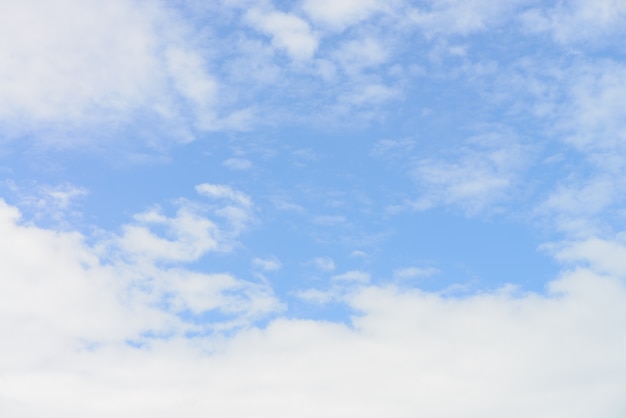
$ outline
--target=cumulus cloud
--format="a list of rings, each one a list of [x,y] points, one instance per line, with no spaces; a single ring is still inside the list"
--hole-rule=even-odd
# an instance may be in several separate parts
[[[74,354],[104,344],[123,344],[126,340],[147,345],[153,338],[181,335],[186,332],[205,332],[242,326],[280,308],[269,287],[239,279],[229,274],[200,272],[183,268],[184,263],[196,260],[209,251],[228,250],[234,235],[221,233],[229,227],[208,218],[208,214],[195,211],[190,204],[183,204],[173,218],[155,210],[140,213],[118,233],[99,233],[90,237],[72,231],[61,232],[22,223],[20,211],[1,200],[0,205],[0,227],[3,238],[0,242],[0,282],[3,311],[0,317],[2,331],[14,336],[11,343],[4,346],[8,351],[2,360],[20,364],[21,359],[27,362],[39,356]],[[223,316],[211,323],[195,322],[195,316],[217,311]],[[20,354],[28,340],[32,348]]]
[[[72,287],[46,294],[46,306],[35,300],[27,307],[21,292],[31,293],[32,289],[13,288],[11,293],[3,292],[2,332],[14,336],[3,345],[0,411],[8,416],[123,417],[181,415],[196,417],[212,414],[234,418],[255,415],[278,417],[326,417],[334,416],[363,417],[433,415],[449,418],[472,416],[491,417],[564,416],[581,418],[596,414],[609,418],[620,418],[626,408],[623,397],[626,313],[623,301],[626,296],[625,283],[614,277],[600,275],[586,269],[575,269],[550,284],[548,294],[519,294],[508,288],[461,298],[451,298],[417,290],[401,290],[392,286],[363,286],[342,297],[346,306],[356,312],[349,325],[301,319],[276,318],[263,328],[247,328],[227,338],[204,337],[187,340],[174,337],[154,341],[149,348],[122,343],[87,347],[67,346],[67,340],[55,333],[58,345],[51,345],[49,329],[84,322],[72,335],[101,336],[107,325],[115,337],[134,325],[127,315],[118,320],[106,309],[106,322],[95,321],[96,308],[106,302],[116,307],[116,300],[76,298],[77,306],[67,305],[68,293],[84,297]],[[64,276],[25,276],[25,271],[12,270],[15,280],[0,283],[25,286],[23,278],[48,280],[55,290]],[[190,308],[203,309],[215,303],[209,296],[195,302],[196,282],[184,284]],[[77,315],[72,321],[53,310],[37,313],[54,302]],[[15,229],[15,211],[3,208],[2,226]],[[38,259],[48,271],[59,258]],[[216,278],[217,286],[231,280],[227,277]],[[76,252],[64,251],[65,259],[76,256]],[[39,250],[51,243],[39,239]],[[18,322],[20,306],[25,315]],[[1,269],[17,265],[3,263]]]
[[[27,0],[18,3],[4,2],[0,7],[0,95],[3,99],[0,105],[0,128],[12,136],[19,137],[43,131],[49,134],[37,136],[38,141],[60,145],[70,145],[80,140],[81,135],[69,136],[62,134],[70,130],[90,129],[89,140],[94,141],[103,136],[110,140],[113,126],[131,127],[136,120],[149,121],[161,134],[177,140],[193,139],[193,130],[232,129],[228,114],[217,115],[216,95],[220,83],[211,75],[202,49],[194,43],[189,25],[176,11],[156,2],[137,2],[118,0],[104,3],[69,0],[40,1]],[[149,136],[144,125],[137,135]]]
[[[602,238],[595,236],[587,236],[581,239],[550,244],[546,244],[542,247],[553,254],[555,258],[564,263],[571,265],[589,265],[594,271],[618,277],[626,277],[626,233],[622,232],[611,239]]]

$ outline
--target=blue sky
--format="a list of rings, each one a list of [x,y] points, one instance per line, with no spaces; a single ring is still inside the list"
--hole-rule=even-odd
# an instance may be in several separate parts
[[[0,4],[0,330],[5,337],[0,352],[0,415],[9,417],[210,416],[231,417],[502,417],[623,417],[626,412],[626,338],[626,210],[626,120],[625,1],[446,0],[138,1],[27,0]]]

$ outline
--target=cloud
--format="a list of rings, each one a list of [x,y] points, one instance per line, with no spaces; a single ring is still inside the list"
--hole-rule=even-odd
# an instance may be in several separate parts
[[[457,158],[441,159],[426,158],[418,160],[412,172],[413,177],[421,189],[421,196],[409,205],[416,210],[425,210],[440,205],[452,205],[459,206],[470,215],[484,210],[500,200],[506,197],[506,192],[515,186],[520,172],[524,166],[528,151],[521,145],[511,139],[498,134],[490,134],[482,137],[477,137],[469,141],[468,146],[461,149]]]
[[[490,27],[499,25],[515,16],[515,11],[529,2],[528,0],[453,0],[439,1],[429,0],[418,6],[411,7],[406,13],[409,21],[421,29],[429,36],[444,34],[460,34],[465,35],[484,30]]]
[[[231,251],[237,237],[247,226],[253,218],[253,205],[251,199],[243,193],[225,185],[205,183],[195,186],[198,194],[217,200],[220,204],[207,205],[186,200],[178,200],[176,214],[172,217],[165,215],[159,207],[134,215],[133,222],[123,226],[121,235],[114,239],[112,245],[120,247],[125,255],[139,260],[144,259],[152,261],[175,262],[189,262],[197,260],[209,251]]]
[[[356,39],[345,41],[334,51],[335,59],[344,69],[349,74],[354,74],[371,67],[375,67],[385,63],[389,57],[389,50],[381,42],[374,38],[369,37],[361,39]]]
[[[249,196],[228,186],[208,183],[204,183],[196,186],[196,190],[199,194],[216,199],[223,199],[230,201],[247,208],[252,207],[252,202]]]
[[[339,1],[325,0],[305,0],[302,4],[303,11],[317,24],[339,31],[343,30],[348,27],[359,23],[369,18],[374,14],[378,12],[389,8],[395,2],[384,2],[377,0],[343,0]]]
[[[6,181],[6,188],[14,194],[20,207],[31,215],[34,222],[51,221],[58,227],[69,227],[69,219],[78,217],[82,214],[74,208],[81,197],[85,196],[90,192],[85,188],[76,186],[68,182],[54,185],[39,183],[35,183],[30,185],[18,184],[12,181]]]
[[[626,5],[618,0],[599,0],[591,2],[581,0],[569,1],[571,2],[560,3],[550,8],[534,8],[527,11],[522,15],[524,22],[528,29],[535,32],[549,32],[557,42],[564,43],[599,40],[608,36],[623,33],[626,22]]]
[[[167,7],[158,2],[136,2],[120,0],[103,3],[72,0],[58,0],[50,1],[26,0],[18,3],[3,2],[0,8],[0,81],[0,128],[8,137],[21,138],[35,133],[38,142],[56,146],[83,145],[94,141],[113,140],[116,127],[135,130],[135,138],[155,142],[154,135],[147,127],[151,125],[161,138],[179,141],[194,139],[196,130],[232,129],[232,112],[223,112],[216,98],[220,83],[211,74],[203,49],[196,42],[190,26],[175,9]]]
[[[538,207],[537,213],[541,215],[548,215],[552,220],[552,225],[563,231],[576,236],[591,236],[599,232],[606,223],[606,212],[620,199],[617,186],[621,183],[607,176],[597,176],[597,177],[585,180],[579,179],[574,179],[568,184],[558,185]]]
[[[370,275],[365,272],[357,270],[353,270],[332,277],[333,281],[342,282],[352,282],[365,283],[370,280]]]
[[[566,264],[573,265],[590,265],[593,270],[605,274],[618,277],[626,277],[626,234],[622,232],[612,239],[604,239],[597,237],[587,237],[573,241],[565,241],[560,243],[546,244],[542,248],[553,254],[556,259]]]
[[[267,34],[271,37],[272,44],[275,48],[283,50],[293,59],[297,61],[308,60],[313,57],[318,47],[318,42],[317,37],[306,21],[292,14],[275,11],[262,11],[259,9],[250,9],[246,15],[246,20],[255,28]]]
[[[18,365],[40,355],[62,356],[68,353],[77,353],[102,344],[124,345],[127,340],[147,344],[154,338],[181,335],[187,332],[204,332],[242,326],[281,308],[268,286],[245,281],[228,274],[198,272],[184,268],[183,263],[196,260],[207,252],[227,249],[232,238],[219,232],[225,227],[195,212],[189,204],[183,205],[173,218],[154,210],[135,215],[132,223],[123,226],[120,234],[102,231],[88,237],[73,231],[61,232],[22,223],[20,211],[0,200],[0,232],[3,238],[0,242],[0,296],[3,310],[0,316],[0,329],[14,336],[11,345],[5,345],[8,357]],[[196,322],[196,316],[206,315],[217,311],[222,315],[210,323]],[[22,344],[33,345],[26,352],[18,353],[25,348]],[[153,229],[154,225],[165,228],[162,232]]]
[[[254,258],[252,261],[253,266],[258,269],[265,271],[276,271],[281,269],[282,265],[280,261],[275,256],[270,258]]]
[[[427,277],[431,276],[439,272],[434,268],[404,267],[406,268],[397,269],[393,271],[393,278],[403,280],[416,278]]]
[[[150,260],[171,261],[195,261],[209,251],[215,251],[222,248],[220,241],[221,232],[218,226],[212,221],[204,217],[189,205],[182,205],[174,217],[167,217],[157,210],[153,210],[135,215],[134,218],[135,222],[124,226],[122,234],[119,240],[119,244],[126,254],[139,258],[146,258]],[[161,226],[166,228],[166,237],[161,236],[152,230],[153,227]]]
[[[245,171],[251,169],[253,165],[252,162],[246,159],[238,158],[229,158],[222,163],[222,165],[232,170]]]
[[[16,322],[12,303],[2,313],[3,332],[11,332],[3,347],[0,411],[9,416],[122,417],[183,415],[193,418],[211,414],[233,418],[260,415],[276,417],[323,417],[340,415],[350,417],[407,417],[436,415],[445,418],[472,416],[491,417],[563,416],[581,418],[596,414],[609,418],[620,418],[626,408],[623,393],[626,310],[623,303],[626,287],[617,278],[598,275],[587,269],[575,269],[550,284],[548,295],[530,293],[519,295],[507,288],[460,298],[451,298],[417,290],[401,290],[392,286],[364,286],[344,297],[346,305],[357,312],[348,325],[324,321],[278,318],[263,328],[250,327],[225,338],[202,337],[189,340],[174,338],[155,340],[148,348],[114,344],[58,350],[49,341],[49,332],[37,332],[32,323],[44,318],[30,309],[30,322]],[[45,330],[67,322],[57,314],[47,317]],[[76,320],[91,321],[91,332],[103,332],[93,317],[78,316]],[[49,294],[47,300],[67,297],[69,287]],[[117,322],[108,317],[107,323],[117,327],[129,327],[129,320]],[[2,291],[3,302],[11,299]]]
[[[311,263],[321,271],[330,272],[335,270],[335,264],[332,258],[330,257],[317,257],[312,260],[311,259]]]
[[[555,183],[547,197],[538,205],[537,212],[542,216],[548,215],[551,223],[572,236],[591,236],[606,228],[617,218],[620,205],[624,202],[623,196],[626,186],[623,175],[626,165],[624,141],[626,129],[625,119],[626,115],[618,103],[622,93],[626,93],[626,85],[623,81],[626,71],[624,66],[614,60],[600,60],[591,66],[579,61],[572,65],[565,76],[568,80],[559,87],[559,92],[549,99],[543,99],[548,107],[553,109],[545,118],[552,125],[548,133],[560,140],[566,160],[559,164],[565,173],[563,179]]]
[[[359,250],[355,250],[351,252],[350,256],[352,257],[365,258],[369,256],[366,252]]]
[[[608,60],[598,62],[591,66],[580,64],[575,66],[565,92],[565,104],[562,108],[561,119],[558,124],[566,133],[566,141],[583,151],[600,152],[623,150],[624,144],[626,111],[619,105],[622,94],[626,93],[626,66],[618,62]]]
[[[339,97],[339,101],[340,105],[348,105],[348,109],[355,107],[360,107],[381,105],[394,99],[401,95],[399,91],[391,87],[380,84],[369,84],[360,87]]]
[[[346,223],[347,221],[346,217],[342,215],[319,215],[321,216],[316,216],[313,220],[314,223],[319,225],[330,226],[340,225]]]
[[[415,147],[415,141],[408,139],[395,140],[389,139],[385,139],[377,142],[373,145],[371,153],[375,156],[403,156],[411,152]]]

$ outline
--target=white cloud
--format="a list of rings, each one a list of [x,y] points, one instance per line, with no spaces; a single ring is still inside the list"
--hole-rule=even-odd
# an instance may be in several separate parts
[[[175,47],[169,47],[165,54],[167,67],[175,88],[180,95],[191,103],[195,113],[197,124],[204,129],[211,129],[217,126],[213,109],[215,107],[215,103],[218,91],[218,84],[213,78],[209,76],[206,66],[202,58],[197,51]]]
[[[359,250],[355,250],[350,253],[350,257],[365,258],[366,258],[369,256],[366,252]]]
[[[506,193],[516,184],[519,173],[525,164],[528,150],[511,139],[499,134],[492,134],[471,139],[469,145],[458,152],[459,157],[446,159],[420,159],[411,173],[421,189],[421,196],[410,205],[413,209],[422,210],[429,209],[438,205],[458,205],[470,214],[484,210],[501,199],[506,198]]]
[[[353,270],[345,273],[333,276],[332,278],[334,281],[345,282],[367,283],[370,279],[370,275],[365,272],[357,270]]]
[[[335,270],[335,264],[332,258],[330,257],[317,257],[312,260],[311,261],[312,264],[317,267],[320,271],[330,272]]]
[[[150,342],[150,335],[179,335],[184,332],[229,328],[246,325],[252,320],[281,308],[268,286],[251,283],[225,274],[207,274],[184,269],[180,263],[195,260],[206,252],[230,245],[219,233],[224,227],[190,210],[190,205],[183,205],[175,217],[170,218],[154,210],[135,216],[134,222],[123,227],[121,235],[100,232],[91,238],[75,232],[61,232],[21,224],[19,211],[0,200],[0,279],[1,304],[4,308],[0,316],[0,329],[15,336],[11,346],[5,345],[7,350],[23,350],[23,340],[38,341],[42,349],[33,346],[31,352],[13,353],[18,357],[4,356],[0,361],[15,361],[39,355],[65,355],[103,344],[123,344],[125,340]],[[220,311],[226,317],[207,324],[196,324],[179,315],[187,310],[193,315],[214,311]],[[166,228],[161,235],[149,228],[155,224]],[[162,261],[176,262],[176,268],[164,267]]]
[[[624,139],[626,139],[626,112],[620,104],[621,97],[626,93],[626,66],[612,61],[596,62],[593,66],[577,65],[572,72],[571,78],[567,84],[566,96],[566,104],[562,109],[560,125],[566,132],[566,138],[568,142],[584,151],[600,152],[605,151],[620,151],[624,149]],[[606,164],[605,158],[602,165]]]
[[[406,268],[397,269],[393,271],[393,278],[403,280],[417,278],[428,277],[438,273],[438,270],[434,268],[404,267]]]
[[[243,171],[251,169],[253,165],[251,161],[246,159],[238,158],[229,158],[222,163],[222,165],[232,170]]]
[[[302,4],[303,11],[316,23],[340,31],[350,26],[361,22],[367,19],[377,12],[387,9],[395,3],[394,1],[366,0],[304,0]]]
[[[594,40],[610,35],[623,33],[626,26],[626,4],[620,0],[597,0],[593,1],[576,0],[567,2],[560,2],[551,8],[545,9],[535,8],[523,13],[523,21],[530,30],[538,32],[550,32],[556,41],[563,43]]]
[[[294,15],[277,11],[262,11],[258,9],[250,9],[246,15],[246,20],[254,27],[270,36],[274,47],[285,51],[293,59],[298,61],[311,59],[314,55],[318,47],[318,41],[317,36],[311,29],[306,21]]]
[[[344,105],[343,110],[347,104],[347,109],[350,110],[354,107],[362,107],[382,105],[400,96],[401,95],[400,91],[392,87],[386,86],[382,84],[366,84],[354,89],[354,90],[344,94],[339,97],[339,105]]]
[[[253,266],[258,269],[265,271],[276,271],[281,269],[282,265],[279,259],[275,257],[269,258],[254,258],[252,261]]]
[[[372,154],[376,156],[398,155],[402,155],[404,156],[414,150],[415,145],[415,141],[408,139],[395,140],[389,139],[384,139],[376,142],[372,148]]]
[[[440,1],[430,0],[419,6],[410,8],[407,13],[409,21],[416,25],[430,36],[438,34],[466,34],[487,29],[488,27],[498,25],[512,18],[517,8],[533,1],[525,0],[450,0]]]
[[[616,208],[625,201],[623,197],[626,187],[623,173],[626,168],[625,148],[626,130],[626,114],[620,104],[620,97],[626,93],[626,67],[612,60],[602,60],[591,66],[584,63],[576,63],[562,76],[567,78],[560,88],[560,92],[545,100],[548,106],[554,109],[547,115],[552,127],[549,134],[559,138],[566,147],[566,158],[578,158],[578,162],[570,168],[566,178],[556,184],[548,196],[538,207],[538,214],[552,216],[550,222],[563,231],[576,236],[591,236],[606,227]],[[560,162],[560,166],[567,167],[566,163]]]
[[[204,50],[197,46],[188,24],[174,10],[158,2],[135,2],[128,0],[101,2],[70,0],[56,0],[50,1],[26,0],[18,2],[3,2],[0,6],[0,110],[0,128],[8,135],[19,138],[37,132],[37,141],[59,146],[113,138],[112,129],[132,126],[139,119],[146,122],[135,136],[153,142],[155,137],[145,130],[151,125],[162,139],[193,140],[194,130],[235,129],[234,113],[224,112],[215,98],[220,84],[210,73]],[[80,135],[81,130],[88,130],[90,134]],[[69,130],[75,135],[65,135]]]
[[[224,199],[232,201],[244,207],[252,207],[252,202],[249,196],[228,186],[206,183],[196,186],[196,190],[199,194],[216,199]]]
[[[147,92],[158,81],[158,64],[154,54],[155,35],[151,26],[159,11],[147,6],[141,7],[122,1],[99,3],[66,0],[49,2],[31,1],[2,3],[0,17],[0,94],[3,98],[0,108],[0,115],[4,120],[21,115],[37,120],[74,120],[93,107],[102,107],[114,110],[124,110],[141,105]],[[111,31],[112,26],[118,30]]]
[[[626,348],[626,288],[621,281],[582,269],[569,272],[551,284],[549,295],[528,294],[516,296],[506,289],[460,298],[451,298],[417,290],[403,291],[393,287],[366,286],[345,297],[346,304],[359,312],[349,326],[330,322],[293,319],[273,319],[265,329],[248,328],[226,338],[203,337],[187,340],[175,338],[154,341],[148,348],[109,344],[84,349],[51,345],[48,330],[68,321],[56,314],[45,318],[24,305],[31,322],[16,322],[16,312],[4,309],[1,318],[4,335],[13,335],[3,345],[0,412],[7,416],[121,417],[152,416],[157,418],[183,415],[190,418],[211,415],[236,418],[253,416],[296,417],[392,417],[438,416],[444,418],[479,417],[590,417],[621,418],[626,407],[622,392],[626,366],[623,353]],[[103,331],[92,317],[79,315],[76,320],[92,321],[90,329],[97,334]],[[67,298],[68,288],[47,295],[46,301]],[[106,324],[116,327],[128,326],[130,316],[118,323],[108,316]],[[94,312],[93,305],[88,305],[76,313]],[[33,323],[47,324],[38,330]],[[2,291],[3,301],[12,299]],[[55,285],[64,276],[54,276]]]
[[[566,185],[559,185],[555,190],[551,192],[547,199],[539,205],[537,212],[538,214],[551,216],[553,225],[565,232],[580,236],[590,236],[599,231],[602,223],[602,215],[621,197],[617,187],[620,182],[607,176],[601,176],[584,181],[574,181]]]
[[[329,226],[344,224],[347,220],[345,216],[339,215],[322,215],[314,217],[313,221],[315,224]]]
[[[15,195],[20,207],[33,214],[33,221],[51,220],[59,226],[63,226],[68,223],[69,218],[75,217],[80,217],[80,212],[75,210],[76,201],[88,194],[88,190],[82,187],[76,186],[70,183],[63,183],[55,185],[34,183],[30,185],[18,184],[12,181],[7,181],[6,186]]]
[[[389,49],[378,40],[370,37],[366,38],[346,41],[335,50],[334,57],[337,62],[341,64],[345,71],[349,74],[354,74],[371,67],[375,67],[385,63],[389,58]]]
[[[618,277],[626,277],[626,234],[622,233],[612,240],[604,239],[597,237],[587,237],[584,239],[576,241],[567,241],[556,244],[547,244],[542,247],[551,252],[557,260],[571,265],[588,264],[596,271]]]
[[[244,230],[253,218],[251,199],[244,193],[224,185],[204,183],[195,187],[198,194],[218,200],[220,204],[206,205],[185,200],[179,200],[176,215],[171,218],[164,214],[159,207],[137,214],[133,218],[134,222],[124,225],[120,236],[113,239],[111,245],[121,248],[125,255],[134,259],[148,261],[186,262],[195,261],[210,251],[231,251],[239,234]]]
[[[191,261],[196,260],[209,251],[215,251],[222,248],[220,228],[212,221],[206,218],[196,211],[192,206],[184,205],[177,212],[175,217],[170,218],[155,210],[139,214],[134,217],[135,223],[124,226],[119,243],[124,252],[135,257],[166,261]],[[163,237],[152,231],[151,226],[162,226],[166,228],[166,236]]]

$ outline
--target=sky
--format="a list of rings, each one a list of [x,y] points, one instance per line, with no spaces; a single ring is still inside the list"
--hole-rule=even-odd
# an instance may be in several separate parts
[[[623,418],[626,414],[626,91],[626,2],[622,0],[211,0],[21,0],[0,3],[0,416],[13,418],[154,417],[338,417]]]

